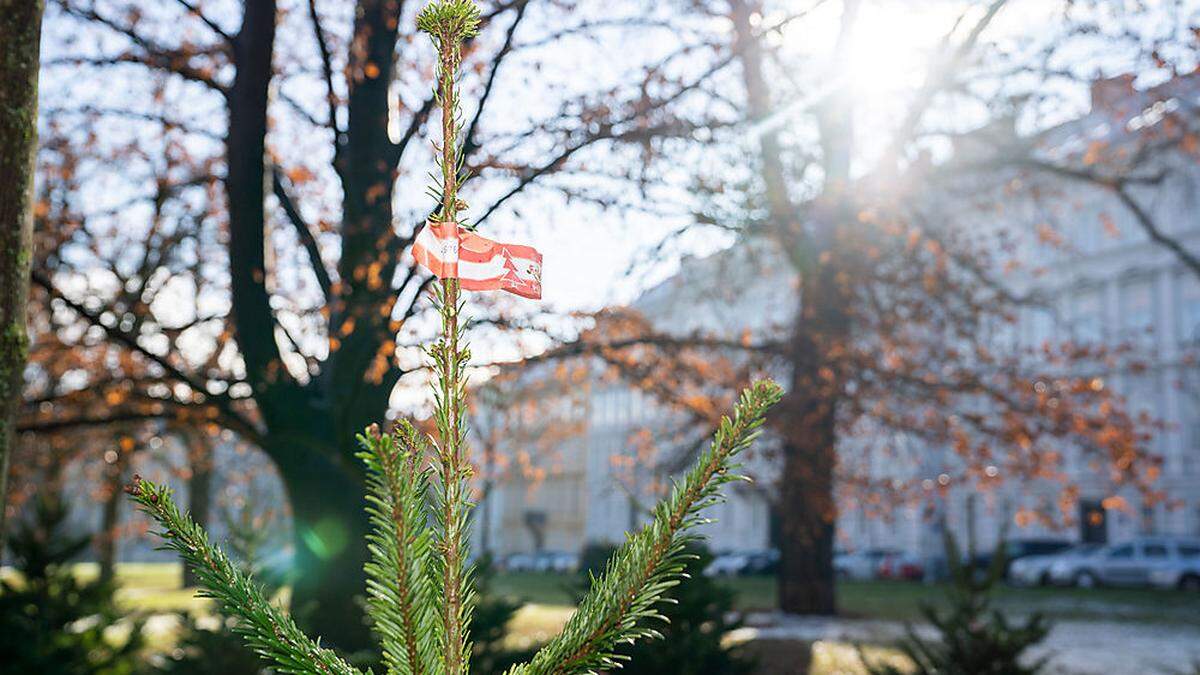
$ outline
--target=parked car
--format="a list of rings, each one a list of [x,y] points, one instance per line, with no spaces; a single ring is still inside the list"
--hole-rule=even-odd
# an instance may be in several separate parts
[[[1080,546],[1069,549],[1056,556],[1051,563],[1048,569],[1049,580],[1051,584],[1058,586],[1068,586],[1073,585],[1079,572],[1091,563],[1092,559],[1102,554],[1107,550],[1107,546],[1100,544],[1081,544]]]
[[[542,572],[569,573],[578,569],[579,563],[579,554],[557,551],[540,551],[532,553],[517,553],[509,555],[504,561],[503,568],[510,572]]]
[[[1027,539],[1011,539],[1004,542],[1005,563],[1004,576],[1006,578],[1013,563],[1018,560],[1031,556],[1056,554],[1066,550],[1072,546],[1071,542],[1065,539],[1047,538],[1029,538]],[[973,566],[982,573],[990,569],[995,551],[975,556],[973,560]]]
[[[1080,565],[1103,548],[1103,544],[1081,543],[1053,554],[1025,556],[1014,561],[1009,565],[1008,580],[1015,585],[1032,586],[1044,586],[1068,583]],[[1058,576],[1054,573],[1058,570]]]
[[[1084,588],[1100,586],[1148,586],[1200,590],[1200,541],[1192,539],[1182,539],[1166,537],[1142,537],[1129,542],[1108,547],[1079,568],[1073,579],[1074,585]]]
[[[915,581],[923,579],[925,570],[923,561],[918,557],[906,553],[894,552],[883,556],[879,563],[877,571],[877,578],[884,579]]]
[[[874,579],[878,575],[880,563],[886,556],[900,553],[894,549],[885,549],[873,548],[853,552],[843,553],[835,555],[833,563],[836,576],[843,579],[862,580]]]
[[[548,551],[538,551],[533,554],[533,558],[532,567],[534,571],[543,572],[553,571],[553,566],[555,553]]]
[[[525,553],[516,553],[511,555],[505,560],[504,565],[505,570],[511,572],[518,572],[533,571],[535,568],[535,558],[533,554]]]
[[[575,571],[579,565],[579,555],[560,551],[540,551],[531,555],[531,570],[541,572],[566,573]]]
[[[750,562],[750,555],[746,553],[734,552],[724,552],[716,555],[705,571],[705,575],[712,577],[723,576],[734,576],[742,573],[746,569]]]
[[[1170,562],[1151,570],[1149,575],[1150,585],[1157,588],[1168,589],[1176,589],[1192,592],[1200,592],[1200,539],[1175,540]]]
[[[578,570],[580,563],[580,556],[576,553],[558,552],[553,555],[550,567],[554,572],[563,574],[572,573]]]
[[[759,551],[749,554],[746,566],[740,573],[750,575],[764,575],[773,574],[777,571],[780,555],[778,551],[773,549],[763,551]]]

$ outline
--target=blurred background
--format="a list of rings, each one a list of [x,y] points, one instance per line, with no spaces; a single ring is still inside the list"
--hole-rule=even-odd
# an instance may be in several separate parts
[[[913,666],[898,643],[906,621],[936,633],[921,608],[953,608],[961,565],[990,580],[989,598],[1011,617],[1045,616],[1054,626],[1029,651],[1052,672],[1193,672],[1200,664],[1200,3],[1184,0],[482,0],[483,30],[466,48],[461,118],[468,222],[490,238],[532,244],[544,254],[544,302],[471,294],[471,444],[476,486],[472,540],[481,598],[474,669],[498,673],[558,630],[602,563],[695,458],[742,385],[769,374],[789,390],[724,503],[717,506],[663,642],[635,648],[634,673],[865,673],[872,662]],[[424,192],[441,124],[431,93],[435,51],[415,29],[416,0],[48,0],[43,21],[29,326],[32,339],[5,499],[1,649],[25,672],[255,673],[260,668],[127,501],[121,489],[135,473],[173,485],[181,505],[324,641],[368,664],[371,641],[362,613],[365,516],[354,436],[371,422],[430,416],[425,342],[439,330],[425,274],[408,251],[435,202]]]

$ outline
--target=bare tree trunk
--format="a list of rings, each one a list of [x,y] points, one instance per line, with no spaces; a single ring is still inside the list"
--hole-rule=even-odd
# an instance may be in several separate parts
[[[395,152],[387,134],[388,100],[401,5],[397,0],[359,0],[355,14],[347,129],[338,141],[341,157],[337,163],[343,182],[343,223],[339,275],[344,287],[331,302],[331,333],[342,335],[316,381],[304,387],[288,375],[281,358],[267,285],[264,189],[267,173],[265,148],[277,12],[275,0],[246,0],[242,27],[234,44],[235,78],[228,94],[229,130],[226,139],[228,170],[225,182],[229,200],[231,289],[235,335],[266,431],[262,447],[277,463],[292,504],[298,576],[291,599],[308,627],[342,650],[353,652],[373,645],[360,608],[366,553],[363,538],[370,528],[361,503],[362,467],[354,458],[355,434],[385,415],[394,377],[374,381],[364,376],[383,343],[393,339],[388,313],[379,311],[395,299],[389,285],[355,281],[369,265],[386,260],[380,278],[390,279],[399,257],[380,252],[380,242],[393,239],[391,203],[395,179]]]
[[[781,561],[778,586],[780,609],[787,613],[828,615],[836,612],[832,555],[836,515],[833,480],[837,440],[836,415],[837,388],[828,354],[829,347],[828,322],[835,311],[829,289],[824,283],[831,276],[819,268],[804,279],[804,290],[793,339],[792,380],[784,408],[784,437],[786,442],[779,491]]]
[[[111,581],[115,576],[115,565],[117,557],[118,530],[120,523],[121,506],[125,499],[123,488],[125,476],[131,453],[121,450],[114,462],[105,467],[105,500],[102,512],[101,526],[97,543],[101,581]]]
[[[30,265],[32,256],[33,179],[37,140],[37,93],[40,47],[40,30],[44,6],[42,0],[0,0],[0,555],[4,549],[6,527],[7,483],[11,451],[14,440],[13,422],[21,392],[21,383],[28,352],[26,317]]]
[[[779,609],[788,614],[831,615],[836,612],[832,560],[836,513],[831,499],[834,458],[832,435],[822,427],[832,424],[832,411],[828,401],[810,399],[806,427],[800,437],[786,446],[780,494],[780,508],[787,515],[780,519],[781,535],[779,546],[781,557],[778,584]]]
[[[836,453],[836,406],[830,397],[821,392],[812,392],[804,387],[819,371],[821,358],[811,358],[795,364],[792,393],[787,403],[787,434],[779,492],[780,532],[779,545],[781,556],[778,584],[779,609],[785,613],[828,615],[836,613],[834,576],[832,561],[836,516],[833,494],[833,477]]]
[[[213,448],[208,439],[195,434],[189,433],[185,439],[188,446],[189,467],[188,490],[188,506],[190,514],[194,521],[206,528],[210,525],[213,457]],[[198,578],[191,568],[184,566],[183,575],[183,583],[185,587],[198,586]]]
[[[267,430],[263,449],[276,461],[290,498],[294,519],[297,577],[292,596],[293,607],[307,628],[346,652],[360,651],[372,645],[359,602],[365,581],[363,537],[369,529],[362,506],[360,468],[352,456],[354,433],[368,426],[363,419],[386,410],[386,394],[367,403],[351,393],[380,387],[362,387],[362,370],[357,370],[351,381],[321,380],[336,393],[337,405],[315,403],[313,390],[306,390],[288,376],[282,362],[267,286],[265,196],[268,175],[265,154],[277,13],[275,0],[247,0],[242,26],[233,49],[237,70],[228,98],[229,130],[226,140],[228,170],[225,183],[229,201],[232,310],[236,339]],[[349,350],[358,354],[359,327],[330,358],[333,376]],[[398,7],[389,2],[390,14],[379,14],[377,25],[382,26],[398,15]],[[386,95],[383,115],[376,133],[386,138]],[[354,400],[353,409],[341,408],[343,400]],[[357,193],[348,188],[346,199],[368,190],[365,186]],[[354,225],[347,225],[345,236],[349,242]],[[390,204],[390,188],[381,200]],[[349,427],[339,424],[353,417]],[[379,312],[357,309],[373,316]]]
[[[794,224],[813,216],[791,199],[779,135],[772,127],[759,140],[761,178],[770,215],[772,235],[801,278],[802,297],[793,334],[792,379],[790,391],[776,423],[786,440],[776,513],[781,561],[778,577],[778,597],[781,611],[799,614],[833,614],[836,610],[832,556],[836,513],[833,494],[833,474],[836,458],[836,383],[826,376],[834,370],[828,349],[836,341],[841,319],[833,273],[819,261],[834,241],[835,218],[810,237]],[[731,5],[750,119],[767,120],[774,110],[764,67],[764,53],[752,18],[763,10],[759,0],[738,0]],[[822,139],[825,152],[826,188],[841,181],[848,168],[849,128],[833,128],[834,110],[830,109],[823,118]],[[849,2],[844,20],[853,21],[858,2]]]

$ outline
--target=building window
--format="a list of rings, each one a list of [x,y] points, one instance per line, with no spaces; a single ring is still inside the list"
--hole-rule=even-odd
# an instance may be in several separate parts
[[[1110,228],[1106,228],[1094,217],[1084,217],[1073,223],[1071,230],[1071,243],[1078,252],[1085,254],[1095,253],[1101,249],[1100,242],[1102,232],[1106,232]]]
[[[1136,417],[1148,416],[1151,421],[1164,419],[1166,412],[1157,376],[1153,372],[1137,376],[1130,376],[1127,380],[1124,389],[1128,404],[1129,412]],[[1163,434],[1153,433],[1148,446],[1151,451],[1162,454]]]
[[[1081,291],[1076,295],[1072,315],[1072,326],[1073,338],[1079,343],[1092,343],[1101,342],[1104,338],[1103,298],[1100,288],[1092,288]]]
[[[1056,329],[1055,316],[1051,310],[1043,308],[1033,308],[1026,311],[1025,331],[1028,338],[1030,347],[1036,349],[1040,348],[1052,338]]]
[[[1142,525],[1141,529],[1143,534],[1158,534],[1158,528],[1157,510],[1152,506],[1146,506],[1142,507]]]
[[[1200,392],[1191,391],[1186,384],[1181,394],[1182,407],[1180,427],[1183,431],[1180,453],[1181,470],[1186,475],[1194,475],[1200,468],[1200,399]]]
[[[1190,273],[1183,273],[1179,279],[1178,290],[1179,295],[1178,306],[1178,323],[1177,330],[1180,343],[1185,344],[1194,344],[1200,341],[1200,280]]]
[[[1121,289],[1120,306],[1121,327],[1122,331],[1121,339],[1145,346],[1153,345],[1153,330],[1156,324],[1154,306],[1154,289],[1153,280],[1149,278],[1132,279],[1124,284]]]

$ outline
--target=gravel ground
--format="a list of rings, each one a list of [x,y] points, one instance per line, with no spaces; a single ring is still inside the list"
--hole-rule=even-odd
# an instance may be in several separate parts
[[[1050,655],[1050,671],[1067,675],[1103,675],[1157,673],[1189,675],[1200,670],[1200,626],[1176,624],[1152,624],[1121,621],[1095,621],[1057,620],[1049,637],[1035,655]],[[732,637],[737,641],[758,639],[767,640],[790,640],[807,642],[887,644],[902,634],[904,624],[888,621],[833,618],[789,617],[772,614],[760,614],[749,617],[748,625]]]

